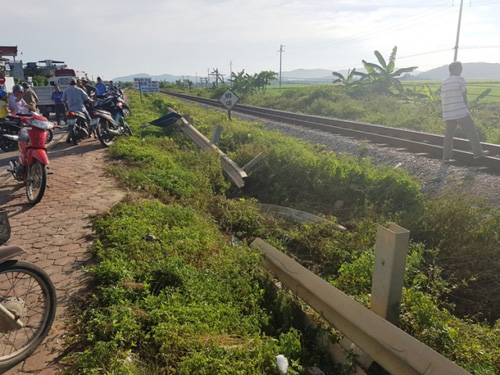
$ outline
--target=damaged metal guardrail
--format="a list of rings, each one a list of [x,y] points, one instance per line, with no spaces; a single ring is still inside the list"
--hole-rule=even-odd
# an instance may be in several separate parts
[[[471,374],[435,351],[352,299],[336,288],[262,240],[258,238],[250,246],[258,248],[265,256],[261,263],[263,267],[277,276],[280,282],[315,310],[327,321],[332,324],[358,347],[391,374],[404,375],[464,375]]]
[[[212,142],[201,133],[181,115],[171,109],[167,115],[143,125],[143,127],[152,126],[167,127],[176,123],[177,123],[182,131],[196,144],[203,150],[213,150],[219,154],[223,170],[225,174],[231,182],[239,188],[244,186],[244,180],[247,176],[246,170],[252,168],[262,157],[261,153],[244,167],[241,168],[216,146],[216,141]],[[221,129],[219,128],[215,130],[220,134]],[[215,140],[218,136],[214,135]]]

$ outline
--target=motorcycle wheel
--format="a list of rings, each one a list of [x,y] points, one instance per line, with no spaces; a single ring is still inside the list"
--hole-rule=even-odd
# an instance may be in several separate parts
[[[24,328],[8,332],[4,327],[0,327],[0,370],[7,370],[28,357],[41,343],[51,328],[55,315],[57,303],[56,291],[52,281],[45,271],[33,264],[21,261],[12,260],[0,264],[0,303],[16,315],[20,316],[20,320],[24,323]]]
[[[37,204],[42,198],[46,187],[47,179],[47,173],[45,165],[38,160],[34,160],[33,164],[28,166],[27,176],[26,183],[26,193],[29,204]]]
[[[4,151],[5,152],[9,152],[14,151],[18,149],[18,143],[16,142],[0,136],[0,149]]]
[[[125,121],[123,124],[124,130],[125,128],[125,133],[130,136],[134,135],[132,133],[132,132],[131,128],[129,126]]]
[[[123,110],[122,108],[123,116],[126,117],[131,115],[131,111],[129,107],[127,105],[123,105]]]
[[[52,129],[48,129],[48,133],[47,136],[45,144],[46,142],[46,144],[50,143],[53,139],[53,133]]]
[[[107,121],[103,119],[100,119],[100,121],[96,130],[97,130],[97,136],[100,142],[104,147],[108,147],[112,145],[115,139],[115,136],[110,134],[108,130],[108,126],[113,126]]]
[[[72,131],[71,131],[69,136],[73,144],[76,145],[78,144],[80,139],[78,133],[80,132],[76,131],[75,132],[77,125],[75,125],[75,126]]]

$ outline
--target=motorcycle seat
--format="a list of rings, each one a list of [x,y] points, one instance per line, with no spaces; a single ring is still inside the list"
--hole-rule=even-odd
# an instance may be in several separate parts
[[[76,115],[82,116],[86,116],[85,115],[83,112],[75,110],[71,110],[67,112],[72,112]]]

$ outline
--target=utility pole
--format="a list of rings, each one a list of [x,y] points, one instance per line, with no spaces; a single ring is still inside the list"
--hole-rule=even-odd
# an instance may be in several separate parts
[[[223,85],[224,83],[224,77],[223,79],[224,74],[220,74],[217,68],[215,68],[212,73],[209,73],[209,76],[215,76],[216,84],[217,87],[219,84],[219,80]]]
[[[284,45],[280,45],[280,50],[277,52],[280,52],[280,62],[279,79],[279,91],[281,94],[281,85],[282,81],[281,76],[282,78],[282,53],[285,52],[283,49],[285,47]]]
[[[459,37],[460,33],[461,21],[463,5],[463,0],[461,0],[460,7],[458,24],[456,42],[456,44],[454,48],[455,52],[454,53],[454,60],[452,61],[457,61],[458,50],[459,46]]]
[[[232,61],[230,61],[230,77],[231,87],[232,85]]]

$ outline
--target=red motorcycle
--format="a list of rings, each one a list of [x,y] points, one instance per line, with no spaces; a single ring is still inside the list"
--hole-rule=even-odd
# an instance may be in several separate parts
[[[32,204],[38,203],[42,198],[46,188],[47,180],[47,167],[49,161],[45,144],[50,130],[56,126],[38,113],[31,113],[27,115],[18,115],[22,125],[21,129],[17,135],[5,134],[3,136],[18,142],[19,155],[17,160],[11,160],[9,163],[10,167],[9,171],[17,181],[25,181],[27,200]]]

